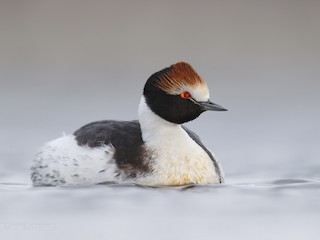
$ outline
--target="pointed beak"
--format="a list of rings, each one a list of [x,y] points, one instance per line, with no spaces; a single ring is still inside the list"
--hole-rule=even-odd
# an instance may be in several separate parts
[[[197,102],[197,103],[201,108],[204,111],[227,111],[227,109],[219,105],[214,103],[209,100],[205,102]]]

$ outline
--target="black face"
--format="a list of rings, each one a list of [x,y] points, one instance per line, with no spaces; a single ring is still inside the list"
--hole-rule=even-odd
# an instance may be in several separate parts
[[[196,118],[203,112],[204,112],[203,108],[189,99],[185,99],[177,95],[172,95],[165,92],[158,88],[155,84],[163,74],[171,70],[171,67],[170,67],[163,70],[152,75],[148,80],[144,88],[144,94],[146,101],[148,105],[154,113],[166,120],[173,123],[180,124],[190,121]]]

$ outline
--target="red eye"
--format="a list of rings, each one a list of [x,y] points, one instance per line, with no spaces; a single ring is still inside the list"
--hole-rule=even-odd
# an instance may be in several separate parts
[[[191,94],[190,93],[186,91],[186,92],[181,93],[180,96],[185,99],[187,99],[191,98]]]

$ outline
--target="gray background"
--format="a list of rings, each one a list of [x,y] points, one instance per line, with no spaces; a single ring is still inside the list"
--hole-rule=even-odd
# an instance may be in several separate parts
[[[53,1],[39,0],[18,1],[0,0],[0,107],[1,111],[0,126],[0,180],[29,182],[29,166],[37,149],[45,142],[60,136],[62,132],[71,133],[79,127],[91,121],[106,119],[136,119],[138,105],[144,83],[152,73],[181,60],[190,62],[208,83],[214,101],[228,108],[229,112],[205,113],[196,120],[188,124],[219,157],[225,170],[227,182],[243,179],[290,178],[319,178],[319,155],[320,113],[319,106],[320,46],[320,0],[281,0],[261,1],[257,0],[183,1],[73,1],[57,0]]]
[[[319,121],[320,83],[320,0],[278,0],[140,1],[0,0],[0,216],[0,239],[7,239],[131,239],[207,239],[284,240],[319,239],[320,185]],[[226,112],[206,113],[187,125],[202,137],[204,143],[219,156],[226,175],[226,184],[199,186],[185,190],[166,188],[152,189],[129,185],[117,185],[78,187],[34,188],[29,185],[29,166],[38,148],[45,142],[61,136],[63,132],[70,133],[88,122],[104,119],[136,119],[138,105],[144,83],[152,73],[181,60],[190,62],[208,83],[214,101],[230,110]]]

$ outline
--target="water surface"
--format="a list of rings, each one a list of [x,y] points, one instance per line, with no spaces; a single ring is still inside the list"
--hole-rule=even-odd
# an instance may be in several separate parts
[[[154,188],[128,184],[124,185],[111,184],[82,187],[39,187],[35,188],[28,184],[0,183],[0,213],[0,233],[1,239],[36,239],[40,238],[57,239],[60,235],[80,239],[87,239],[93,237],[107,239],[261,239],[318,239],[320,214],[320,180],[300,179],[279,179],[270,181],[233,183],[233,184]]]

